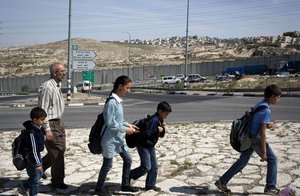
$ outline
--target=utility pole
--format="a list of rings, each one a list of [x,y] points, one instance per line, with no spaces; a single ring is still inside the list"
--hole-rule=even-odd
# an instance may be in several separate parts
[[[188,73],[187,70],[188,54],[188,30],[189,14],[189,0],[187,0],[187,15],[186,30],[186,41],[185,45],[186,43],[185,48],[185,75],[186,77]]]
[[[71,0],[69,0],[69,16],[68,33],[68,66],[67,73],[68,71],[67,84],[67,101],[70,101],[71,99],[71,69],[72,71],[71,64],[71,50],[72,52],[71,47]]]

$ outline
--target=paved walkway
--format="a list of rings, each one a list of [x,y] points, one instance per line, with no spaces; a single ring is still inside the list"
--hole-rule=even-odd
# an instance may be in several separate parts
[[[115,157],[112,171],[108,175],[106,187],[112,195],[139,195],[143,196],[162,195],[219,195],[220,193],[213,184],[218,177],[238,158],[239,154],[230,147],[229,138],[230,122],[209,122],[207,123],[197,123],[169,124],[165,137],[158,142],[157,149],[157,154],[159,166],[159,172],[157,182],[157,186],[162,188],[162,192],[147,191],[143,190],[135,194],[128,194],[120,191],[121,172],[122,168],[122,162],[119,156]],[[102,156],[90,154],[87,145],[89,129],[67,129],[67,147],[65,159],[66,163],[66,176],[65,181],[70,187],[66,190],[58,190],[52,189],[49,185],[49,178],[46,180],[41,180],[41,195],[92,195],[93,191],[102,162]],[[267,137],[278,158],[278,187],[283,188],[287,183],[292,183],[300,188],[300,123],[284,122],[279,122],[277,130],[268,133]],[[27,177],[26,171],[17,171],[12,164],[11,159],[11,143],[18,133],[18,131],[0,132],[1,141],[0,142],[0,195],[17,195],[17,186],[21,180],[25,180]],[[247,167],[230,181],[228,187],[233,191],[233,195],[262,195],[265,182],[266,164],[259,161],[258,156],[254,154]],[[139,165],[139,158],[136,149],[130,149],[133,159],[133,169]],[[145,176],[140,179],[132,182],[133,186],[144,187]],[[49,175],[49,171],[45,172]]]

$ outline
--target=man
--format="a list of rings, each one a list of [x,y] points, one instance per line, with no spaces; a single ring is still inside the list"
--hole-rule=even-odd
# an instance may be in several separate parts
[[[63,189],[67,189],[68,187],[64,182],[65,175],[64,164],[64,154],[66,147],[66,139],[64,126],[62,118],[64,111],[65,105],[63,97],[61,90],[61,81],[65,78],[66,72],[64,65],[60,63],[55,63],[50,66],[50,74],[51,78],[47,81],[42,84],[38,91],[38,105],[42,108],[47,112],[47,116],[44,127],[46,134],[46,140],[45,145],[48,152],[45,157],[42,158],[43,164],[43,169],[44,171],[50,167],[51,167],[51,186],[55,188]]]

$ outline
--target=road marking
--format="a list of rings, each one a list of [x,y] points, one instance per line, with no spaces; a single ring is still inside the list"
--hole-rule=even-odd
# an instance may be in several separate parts
[[[145,102],[140,102],[129,104],[125,104],[126,106],[130,106],[144,104],[151,102],[149,101],[143,101]]]

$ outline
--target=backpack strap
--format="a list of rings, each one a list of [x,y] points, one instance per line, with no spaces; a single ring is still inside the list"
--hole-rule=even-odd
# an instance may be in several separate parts
[[[268,108],[269,107],[265,105],[261,105],[256,108],[255,109],[251,108],[251,113],[250,111],[251,115],[254,115],[256,113]]]
[[[108,103],[109,100],[112,99],[116,99],[112,96],[111,96],[107,98],[106,99],[105,104]]]

